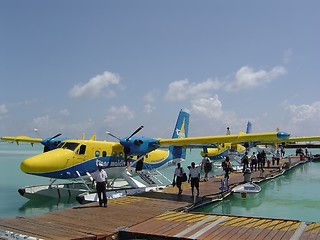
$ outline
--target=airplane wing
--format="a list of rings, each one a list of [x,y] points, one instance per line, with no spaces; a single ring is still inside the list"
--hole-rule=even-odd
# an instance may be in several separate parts
[[[288,139],[283,142],[305,142],[316,141],[320,141],[320,136],[306,136],[304,137],[291,137]]]
[[[16,137],[8,136],[5,136],[1,137],[2,142],[3,141],[16,142],[18,144],[20,142],[37,143],[41,143],[42,139],[40,138],[33,138],[26,136],[14,136]]]
[[[290,134],[283,132],[274,132],[254,133],[248,134],[241,132],[243,133],[228,135],[209,136],[199,137],[178,138],[174,139],[158,139],[161,146],[167,146],[171,145],[180,146],[194,145],[198,144],[201,145],[205,144],[224,143],[232,143],[255,142],[274,142],[281,141],[285,142],[290,136]]]

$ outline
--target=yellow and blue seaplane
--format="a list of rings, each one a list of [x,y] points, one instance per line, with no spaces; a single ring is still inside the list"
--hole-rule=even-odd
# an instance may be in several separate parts
[[[67,197],[76,196],[82,193],[91,193],[93,188],[90,174],[96,170],[98,165],[103,165],[108,175],[108,187],[110,191],[107,194],[109,198],[125,194],[130,194],[131,189],[134,193],[151,190],[149,187],[154,186],[156,190],[160,186],[165,186],[172,182],[167,178],[167,183],[160,181],[156,183],[159,173],[158,169],[168,166],[174,165],[178,162],[184,160],[186,156],[186,147],[193,145],[203,145],[231,143],[236,144],[240,144],[250,142],[285,142],[290,138],[289,134],[284,132],[244,133],[216,136],[188,137],[189,119],[189,113],[180,111],[173,133],[172,138],[168,139],[144,137],[135,136],[143,127],[141,126],[129,136],[124,138],[120,138],[116,137],[119,140],[114,142],[106,141],[97,141],[95,135],[88,140],[83,139],[79,140],[71,139],[64,140],[54,149],[31,157],[22,161],[21,166],[21,170],[28,174],[50,178],[53,179],[49,185],[35,186],[31,186],[19,189],[20,194],[28,198],[41,195],[53,197]],[[70,180],[70,183],[54,184],[57,179]],[[138,175],[145,183],[145,184],[137,180],[133,175]],[[117,185],[117,179],[122,179],[121,184]],[[167,146],[168,150],[158,149]],[[127,186],[124,186],[123,182],[127,182]],[[4,137],[3,140],[9,139],[9,137]]]
[[[159,169],[174,165],[186,158],[186,149],[182,146],[170,146],[168,150],[158,149],[160,146],[159,139],[133,136],[143,128],[142,126],[129,136],[121,139],[108,132],[108,134],[118,139],[118,142],[98,141],[95,134],[88,140],[82,139],[80,140],[59,138],[60,134],[46,139],[36,138],[32,138],[24,136],[12,137],[6,136],[1,138],[3,141],[37,143],[41,143],[45,146],[44,153],[39,154],[22,161],[20,168],[25,173],[52,179],[49,185],[45,185],[27,186],[18,190],[21,195],[30,199],[40,196],[53,197],[70,197],[85,192],[85,193],[93,191],[91,173],[95,171],[98,165],[103,165],[108,175],[109,183],[108,188],[113,189],[118,188],[119,184],[119,179],[123,179],[131,189],[143,189],[147,186],[133,177],[137,174],[147,185],[166,185],[172,182],[159,172]],[[183,138],[188,135],[189,119],[189,114],[184,111],[180,111],[173,133],[172,138]],[[53,184],[60,179],[67,180],[71,180],[70,183]],[[129,191],[127,185],[125,191]],[[121,182],[121,187],[125,184]]]
[[[246,152],[249,147],[253,146],[253,142],[251,141],[252,142],[248,142],[240,143],[242,144],[232,142],[207,145],[202,146],[201,156],[203,157],[205,156],[209,157],[212,161],[224,159],[227,155],[233,159],[239,158]],[[245,133],[239,133],[242,134],[247,134],[252,133],[252,123],[248,121],[246,131]],[[229,127],[227,127],[228,131],[227,130],[227,135],[231,135]]]

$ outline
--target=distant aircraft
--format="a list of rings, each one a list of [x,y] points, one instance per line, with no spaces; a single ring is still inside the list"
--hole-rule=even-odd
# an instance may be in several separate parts
[[[207,156],[212,160],[220,160],[227,156],[231,156],[233,158],[240,155],[244,154],[246,150],[249,146],[249,142],[246,142],[242,144],[228,142],[230,143],[223,143],[211,145],[206,145],[202,147],[203,149],[200,153],[202,157]],[[248,134],[252,132],[252,123],[248,121],[246,130],[246,134]],[[227,127],[227,135],[231,135],[230,129],[231,128]]]

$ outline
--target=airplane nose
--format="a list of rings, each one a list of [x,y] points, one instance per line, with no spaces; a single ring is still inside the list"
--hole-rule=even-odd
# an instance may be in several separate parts
[[[37,170],[41,169],[41,166],[39,166],[40,157],[36,156],[35,156],[28,158],[22,161],[20,165],[21,172],[22,171],[26,173],[31,173],[40,172]]]
[[[72,153],[67,150],[57,149],[51,151],[36,155],[26,159],[21,162],[20,167],[21,171],[31,174],[42,173],[57,170],[65,166],[66,161],[71,157]]]
[[[287,139],[291,136],[290,135],[289,133],[279,131],[277,134],[277,137],[280,139]]]
[[[48,167],[46,163],[46,159],[42,155],[37,155],[26,159],[23,161],[22,162],[20,166],[21,171],[22,171],[26,173],[39,173],[44,172],[48,170]]]

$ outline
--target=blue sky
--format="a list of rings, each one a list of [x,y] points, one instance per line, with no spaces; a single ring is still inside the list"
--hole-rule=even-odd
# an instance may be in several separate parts
[[[278,127],[294,136],[309,135],[320,135],[320,107],[319,92],[320,46],[319,16],[320,2],[315,0],[299,1],[286,0],[282,1],[190,1],[186,0],[168,1],[118,1],[39,1],[35,0],[27,1],[5,0],[0,2],[0,77],[1,81],[0,96],[0,135],[26,135],[36,137],[35,127],[44,138],[60,132],[67,137],[80,138],[83,132],[88,136],[96,132],[98,139],[110,139],[105,132],[109,131],[120,137],[129,136],[140,124],[145,126],[140,135],[170,138],[180,108],[190,112],[190,136],[225,134],[228,125],[233,133],[244,131],[248,121],[252,122],[254,132],[273,131]]]

